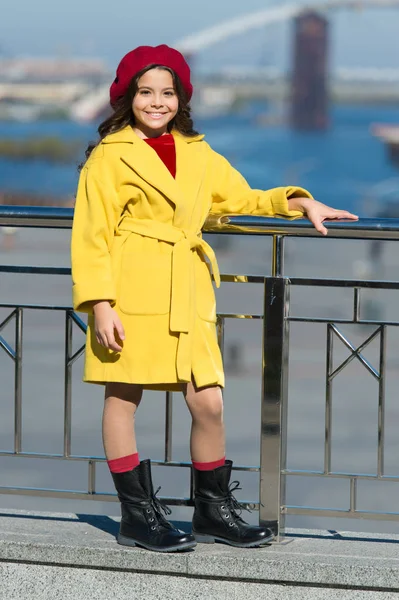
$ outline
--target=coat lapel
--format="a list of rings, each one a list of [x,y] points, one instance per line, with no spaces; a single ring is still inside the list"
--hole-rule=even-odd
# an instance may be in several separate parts
[[[174,224],[178,227],[186,227],[190,220],[198,194],[206,164],[200,157],[202,153],[198,152],[196,141],[200,140],[204,136],[198,136],[194,138],[188,138],[173,130],[176,150],[176,179],[172,176],[168,169],[157,155],[154,149],[136,135],[130,126],[106,137],[102,143],[119,143],[123,145],[120,155],[122,160],[145,181],[160,192],[164,196],[175,206]]]
[[[195,142],[203,138],[203,136],[199,136],[195,138],[189,138],[182,135],[177,132],[173,132],[176,149],[176,181],[183,199],[182,203],[176,204],[176,210],[174,220],[175,227],[187,227],[187,222],[191,223],[191,219],[198,196],[206,165],[203,157],[203,153],[199,152],[199,145]]]
[[[120,155],[122,160],[145,181],[157,190],[176,206],[181,203],[181,193],[175,180],[167,168],[162,161],[157,155],[154,149],[136,135],[130,126],[124,129],[108,136],[104,139],[104,143],[118,143],[125,144],[121,151]]]

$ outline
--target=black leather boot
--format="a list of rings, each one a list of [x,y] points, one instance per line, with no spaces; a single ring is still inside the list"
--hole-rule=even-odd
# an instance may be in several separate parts
[[[130,546],[138,545],[152,551],[167,552],[186,550],[196,546],[195,538],[191,535],[180,531],[164,518],[161,511],[171,515],[170,509],[159,500],[154,492],[151,475],[151,465],[150,460],[143,460],[137,467],[130,471],[122,473],[111,473],[121,504],[122,517],[117,540],[119,544]]]
[[[232,490],[229,486],[232,467],[232,461],[226,461],[225,465],[210,471],[200,471],[193,468],[194,476],[195,506],[192,531],[197,541],[204,543],[212,543],[219,541],[236,547],[249,548],[260,546],[269,542],[274,538],[273,533],[267,528],[249,525],[240,517],[241,507],[231,492],[238,488],[239,482],[232,482],[237,485]]]

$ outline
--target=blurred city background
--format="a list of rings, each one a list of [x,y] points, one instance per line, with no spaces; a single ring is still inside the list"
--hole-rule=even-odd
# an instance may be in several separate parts
[[[120,57],[137,45],[167,43],[179,48],[191,63],[195,91],[193,109],[195,124],[215,149],[225,155],[256,189],[292,184],[303,186],[325,203],[365,216],[399,217],[399,0],[315,0],[311,2],[259,0],[219,2],[152,1],[151,6],[124,0],[102,6],[92,0],[71,0],[63,6],[43,0],[4,5],[0,27],[0,204],[73,206],[79,164],[89,141],[96,140],[98,123],[108,114],[108,90]],[[34,311],[25,319],[23,393],[23,447],[26,452],[62,452],[64,322],[56,312]],[[291,329],[289,468],[322,469],[324,432],[325,326],[298,324]],[[229,454],[237,464],[259,465],[261,330],[259,322],[229,322],[226,333],[226,368],[228,379],[225,394]],[[377,390],[365,369],[352,363],[335,388],[333,465],[339,470],[373,473],[376,467],[377,417]],[[399,265],[394,244],[357,241],[291,239],[287,244],[286,274],[300,276],[398,279]],[[0,231],[0,263],[69,266],[69,232],[5,228]],[[59,464],[53,461],[0,457],[0,485],[84,489],[87,477],[80,463]],[[81,384],[82,358],[74,368],[73,417],[74,453],[102,456],[100,429],[102,388]],[[270,239],[211,235],[208,240],[217,250],[222,273],[270,274]],[[71,305],[70,278],[3,274],[0,278],[0,302]],[[393,327],[388,343],[386,472],[397,475],[399,411],[396,406],[399,339]],[[288,503],[345,508],[349,502],[345,481],[322,484],[299,477],[288,486]],[[347,292],[302,290],[292,298],[293,314],[337,317],[352,315]],[[148,394],[148,402],[142,404],[138,426],[141,456],[162,458],[163,400],[159,394]],[[119,514],[115,504],[0,495],[0,507]],[[0,450],[11,450],[13,430],[13,373],[8,355],[0,350]],[[262,286],[226,285],[218,293],[218,309],[223,312],[262,312]],[[398,511],[398,483],[383,483],[380,487],[364,483],[364,510]],[[175,460],[188,460],[189,417],[178,394],[174,404]],[[397,320],[397,294],[375,292],[366,297],[364,314]],[[188,494],[186,470],[157,469],[163,495]],[[329,518],[328,528],[399,530],[396,524],[343,522]],[[257,474],[244,474],[242,499],[257,498]],[[289,524],[325,528],[323,519],[291,517]],[[358,344],[368,335],[364,327],[351,328],[346,331]],[[113,490],[105,466],[97,481],[100,489]],[[14,332],[8,325],[1,334],[12,343]],[[371,347],[369,359],[378,363],[377,349]],[[189,512],[179,508],[173,515],[188,518]],[[0,324],[9,312],[8,308],[0,308]]]

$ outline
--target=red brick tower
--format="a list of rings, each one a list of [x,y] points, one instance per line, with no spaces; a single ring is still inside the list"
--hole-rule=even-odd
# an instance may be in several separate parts
[[[294,22],[295,33],[294,38],[294,46],[291,98],[291,124],[293,128],[300,130],[325,130],[329,125],[328,106],[327,72],[328,52],[328,21],[318,13],[308,11],[296,18]]]

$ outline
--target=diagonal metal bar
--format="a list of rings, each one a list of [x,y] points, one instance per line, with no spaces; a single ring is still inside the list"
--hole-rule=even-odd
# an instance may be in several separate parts
[[[68,366],[70,366],[84,353],[85,349],[85,344],[84,344],[71,356],[68,362]]]
[[[359,360],[373,376],[377,379],[379,379],[379,374],[369,362],[362,356],[357,354],[355,350],[339,367],[331,374],[331,378],[333,378],[341,372],[354,358],[358,358]]]
[[[360,345],[356,348],[352,344],[336,326],[332,323],[332,328],[334,332],[345,345],[351,350],[356,352],[360,352],[362,350],[380,333],[381,327],[379,327]]]
[[[83,321],[76,313],[72,311],[68,311],[68,315],[71,322],[75,323],[82,332],[86,334],[87,328],[86,324]],[[83,353],[85,349],[85,342],[75,353],[67,358],[67,366],[70,367]],[[69,350],[69,355],[72,350],[72,345]],[[71,330],[71,336],[73,335]],[[72,344],[72,337],[71,342]]]
[[[0,337],[0,347],[3,348],[6,353],[15,361],[16,357],[16,353],[15,352],[5,339],[1,336]]]
[[[12,318],[16,316],[17,312],[17,310],[15,309],[8,315],[2,323],[0,323],[0,331],[10,322]]]
[[[331,324],[332,329],[335,334],[342,342],[347,348],[351,350],[352,354],[338,367],[330,374],[330,377],[333,378],[337,375],[356,357],[376,379],[379,379],[380,375],[378,371],[376,371],[372,365],[368,362],[366,358],[361,355],[361,351],[381,332],[381,326],[374,332],[357,348],[351,344],[351,343],[338,329],[334,324]]]
[[[70,312],[70,316],[74,323],[80,328],[83,333],[86,333],[87,329],[87,327],[86,325],[80,317],[74,312]]]

